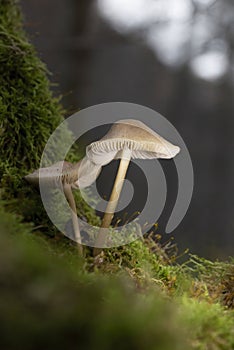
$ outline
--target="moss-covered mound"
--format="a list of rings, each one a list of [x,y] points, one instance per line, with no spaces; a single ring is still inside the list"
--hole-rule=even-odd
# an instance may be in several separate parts
[[[47,217],[41,203],[37,192],[29,187],[22,177],[31,171],[39,167],[42,154],[50,135],[63,120],[63,111],[58,99],[53,97],[50,88],[47,69],[38,57],[33,46],[29,42],[23,29],[20,10],[16,0],[0,0],[0,180],[1,194],[11,209],[22,215],[26,221],[33,221],[37,226],[47,222]],[[65,126],[58,136],[58,144],[52,144],[47,155],[51,164],[54,159],[63,160],[62,154],[71,140],[71,134]],[[80,196],[76,194],[79,212],[84,217],[86,212],[89,219],[96,221],[94,214],[82,200]],[[68,160],[77,160],[77,154],[72,150],[68,156]]]
[[[21,25],[20,13],[17,7],[14,0],[1,0],[0,5],[0,111],[1,136],[0,141],[1,176],[8,168],[11,174],[14,167],[16,175],[22,175],[31,169],[39,167],[40,159],[45,145],[50,135],[62,120],[61,109],[57,99],[53,98],[49,88],[49,83],[45,66],[38,58],[33,47],[27,40]],[[59,149],[54,149],[54,152],[58,153]]]

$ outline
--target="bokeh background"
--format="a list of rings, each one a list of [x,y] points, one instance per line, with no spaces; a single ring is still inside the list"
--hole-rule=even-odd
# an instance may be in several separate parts
[[[51,0],[21,0],[25,20],[25,27],[43,60],[52,73],[51,79],[54,84],[55,93],[62,96],[62,102],[69,115],[80,109],[96,104],[115,101],[131,102],[148,106],[165,116],[177,129],[185,141],[190,152],[194,167],[195,183],[193,199],[186,217],[173,234],[181,252],[185,248],[210,258],[226,258],[234,253],[234,155],[234,2],[229,0]],[[171,207],[172,195],[164,215],[166,219]],[[175,170],[168,165],[169,181]],[[163,234],[163,218],[158,231]]]

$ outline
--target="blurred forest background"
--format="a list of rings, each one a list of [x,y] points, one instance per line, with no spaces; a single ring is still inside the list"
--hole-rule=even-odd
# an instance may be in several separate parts
[[[130,102],[145,105],[164,115],[177,129],[186,143],[193,162],[195,177],[194,196],[189,210],[183,221],[173,234],[180,250],[189,247],[192,252],[198,253],[210,258],[225,258],[234,253],[234,159],[233,154],[234,140],[234,3],[230,0],[41,0],[21,0],[25,20],[25,27],[43,60],[53,74],[52,81],[59,85],[54,87],[56,93],[63,96],[62,101],[68,115],[94,104],[116,101]]]

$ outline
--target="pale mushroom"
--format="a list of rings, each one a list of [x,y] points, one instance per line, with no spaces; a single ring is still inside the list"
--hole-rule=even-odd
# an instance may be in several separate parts
[[[94,256],[98,255],[102,250],[98,247],[103,247],[106,229],[110,226],[119,199],[123,184],[131,158],[136,159],[153,159],[162,158],[169,159],[175,157],[181,149],[166,140],[144,124],[137,120],[127,119],[125,120],[121,120],[115,123],[104,137],[98,141],[94,142],[87,147],[86,152],[87,157],[94,163],[102,166],[107,164],[114,159],[120,159],[120,163],[111,194],[102,222],[98,236],[95,245],[94,252]]]
[[[64,161],[60,161],[50,166],[45,168],[41,168],[24,177],[28,182],[33,184],[39,186],[39,184],[43,186],[47,186],[51,188],[58,188],[64,191],[65,196],[69,204],[71,211],[73,228],[76,242],[81,241],[80,231],[79,226],[75,201],[72,193],[72,189],[79,189],[87,187],[93,183],[97,178],[101,170],[101,166],[93,163],[86,157],[75,164]],[[82,245],[78,243],[78,250],[80,255],[82,255]]]

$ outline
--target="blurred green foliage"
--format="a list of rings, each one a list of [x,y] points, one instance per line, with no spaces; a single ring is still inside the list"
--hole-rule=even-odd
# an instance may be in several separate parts
[[[0,335],[0,346],[4,349],[78,348],[83,349],[143,349],[165,350],[174,349],[212,349],[234,349],[234,314],[211,300],[208,295],[202,298],[193,295],[192,281],[196,281],[183,266],[173,266],[163,261],[165,254],[153,254],[149,248],[153,243],[138,241],[116,250],[112,256],[110,249],[104,252],[98,264],[93,258],[82,260],[78,258],[75,248],[63,240],[57,241],[54,248],[39,235],[32,232],[32,226],[20,223],[19,217],[5,212],[1,202],[0,209],[1,220],[0,227],[0,243],[1,247],[0,262],[0,320],[1,324]],[[197,277],[197,282],[206,283]],[[205,288],[209,290],[209,283]]]
[[[185,349],[186,341],[177,321],[177,311],[173,304],[159,292],[146,295],[136,293],[134,285],[127,276],[112,277],[84,272],[81,260],[67,258],[76,270],[68,265],[68,260],[65,264],[59,254],[52,256],[33,237],[29,227],[21,224],[14,215],[5,213],[1,207],[0,240],[1,249],[0,262],[0,283],[1,287],[0,310],[0,320],[1,324],[0,335],[0,346],[4,349],[47,349],[51,348],[108,349],[140,349],[144,348],[151,349],[170,350],[171,348],[180,350]]]

